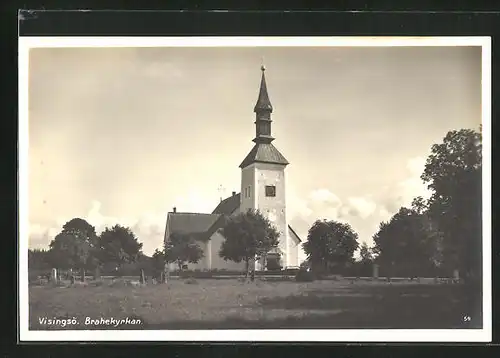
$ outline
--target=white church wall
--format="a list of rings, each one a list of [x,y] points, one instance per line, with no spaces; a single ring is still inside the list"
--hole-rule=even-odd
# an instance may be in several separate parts
[[[241,212],[244,212],[255,207],[255,165],[254,164],[242,169],[241,178],[241,183],[240,206]]]
[[[282,265],[288,265],[288,252],[287,238],[288,229],[286,211],[286,191],[284,166],[280,165],[263,163],[255,163],[256,182],[257,184],[255,190],[257,197],[257,208],[265,215],[266,215],[280,233],[280,238],[279,249],[283,252],[282,261]],[[267,197],[265,191],[266,185],[271,185],[276,187],[275,197]]]
[[[210,242],[198,242],[198,244],[203,250],[203,252],[204,256],[197,262],[199,263],[186,263],[188,266],[188,270],[202,270],[200,271],[207,270],[210,266],[210,262],[211,258],[210,253]],[[170,270],[173,271],[178,270],[178,265],[175,263],[171,263],[169,266]]]
[[[220,247],[225,239],[220,233],[216,232],[210,237],[211,255],[211,269],[234,271],[243,271],[245,267],[244,262],[237,263],[233,261],[226,261],[219,256]]]
[[[288,244],[288,259],[287,266],[299,266],[299,246],[300,244],[293,233],[289,228],[288,230],[289,237]]]

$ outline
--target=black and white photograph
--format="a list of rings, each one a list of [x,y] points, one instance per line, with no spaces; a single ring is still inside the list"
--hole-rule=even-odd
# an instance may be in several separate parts
[[[193,340],[402,341],[491,340],[490,113],[490,39],[481,37],[459,38],[147,38],[40,38],[20,38],[20,113],[19,136],[20,225],[19,274],[21,336],[41,340],[149,340]]]

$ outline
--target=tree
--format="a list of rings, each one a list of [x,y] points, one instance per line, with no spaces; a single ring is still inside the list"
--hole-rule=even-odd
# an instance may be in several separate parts
[[[82,218],[73,218],[64,224],[62,230],[52,241],[49,246],[50,248],[48,255],[51,263],[58,268],[65,269],[69,269],[78,268],[82,270],[95,264],[95,260],[97,247],[97,236],[94,227]]]
[[[51,268],[50,265],[49,257],[48,252],[47,250],[39,249],[29,249],[28,252],[28,267],[29,271],[36,270],[46,270]]]
[[[373,260],[373,256],[371,248],[370,248],[366,242],[363,242],[360,249],[360,262],[364,264],[368,264],[372,263]]]
[[[52,241],[49,246],[50,248],[49,252],[50,260],[57,269],[69,269],[78,268],[82,271],[87,264],[87,261],[89,257],[90,249],[89,243],[80,235],[76,235],[73,233],[61,231]]]
[[[142,254],[142,248],[143,244],[139,242],[136,236],[130,228],[118,225],[116,225],[111,228],[106,228],[101,234],[99,238],[99,243],[101,254],[101,261],[107,263],[113,263],[119,266],[125,263],[130,263],[137,262],[140,254]]]
[[[357,241],[358,237],[357,233],[353,230],[349,224],[333,221],[321,220],[317,220],[309,230],[307,242],[303,243],[303,248],[312,266],[315,271],[328,269],[329,267],[344,268],[349,264],[353,263],[353,253],[357,250],[359,245]]]
[[[250,262],[256,259],[256,257],[263,257],[272,249],[277,248],[279,241],[279,233],[270,221],[257,210],[250,210],[228,218],[221,230],[221,233],[225,239],[221,245],[219,256],[226,260],[230,260],[236,262],[245,262],[245,275],[248,276],[250,266]]]
[[[165,243],[164,253],[165,261],[169,263],[177,263],[179,270],[182,270],[182,267],[186,262],[191,263],[197,263],[204,255],[203,250],[195,239],[194,236],[188,233],[173,232],[170,236],[168,242]]]
[[[152,256],[152,263],[155,274],[158,274],[164,270],[165,260],[165,256],[164,252],[159,250],[160,249],[155,249],[155,250]]]
[[[94,226],[90,225],[86,220],[79,218],[73,218],[64,224],[62,229],[62,233],[70,235],[85,243],[84,245],[88,246],[88,253],[84,263],[82,268],[93,269],[100,265],[100,254],[99,239]]]
[[[471,276],[477,276],[481,275],[482,261],[482,137],[480,132],[467,129],[456,131],[450,131],[444,138],[442,143],[433,145],[421,178],[433,193],[428,202],[428,215],[436,225],[442,238],[441,247],[443,262],[449,273],[452,269],[458,269],[462,272],[464,277]]]
[[[412,200],[411,207],[412,210],[418,214],[423,214],[427,211],[428,207],[428,203],[426,201],[422,196],[418,196]]]
[[[389,277],[397,273],[407,276],[418,276],[421,274],[429,272],[434,266],[434,253],[436,248],[434,238],[430,233],[430,229],[426,220],[426,216],[408,208],[403,207],[391,218],[389,222],[382,222],[378,231],[373,238],[375,244],[374,251],[378,254],[377,261]]]

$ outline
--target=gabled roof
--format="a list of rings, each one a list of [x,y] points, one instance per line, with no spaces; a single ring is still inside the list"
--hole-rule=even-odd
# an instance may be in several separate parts
[[[169,235],[174,232],[183,233],[188,233],[197,234],[204,233],[216,222],[220,215],[216,214],[187,213],[186,213],[169,212],[167,218],[167,227],[169,231],[168,234]],[[196,235],[196,237],[200,237],[200,235]]]
[[[251,164],[256,162],[286,165],[290,164],[283,155],[275,148],[273,144],[269,143],[257,143],[242,162],[239,167],[244,168]]]
[[[291,231],[298,240],[299,242],[303,242],[302,241],[299,236],[292,228],[289,224],[288,226],[289,230]]]
[[[234,195],[233,195],[221,201],[211,214],[220,214],[231,215],[240,205],[240,200],[241,194],[239,193]]]

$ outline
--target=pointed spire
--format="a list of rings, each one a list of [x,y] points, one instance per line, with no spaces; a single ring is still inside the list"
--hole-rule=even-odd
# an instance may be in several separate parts
[[[256,113],[265,111],[266,112],[272,112],[273,109],[269,99],[265,77],[265,67],[263,64],[261,67],[262,74],[259,94],[257,102],[254,108],[254,112]]]

